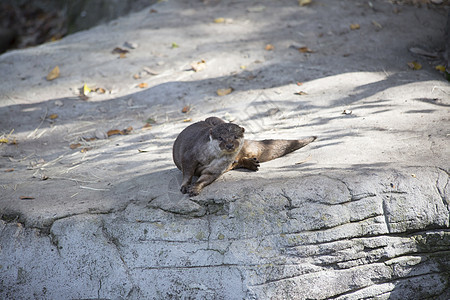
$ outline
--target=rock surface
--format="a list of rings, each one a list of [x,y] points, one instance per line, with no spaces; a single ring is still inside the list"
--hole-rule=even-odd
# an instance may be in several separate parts
[[[313,1],[309,6],[299,6],[296,1],[264,1],[254,3],[234,1],[163,1],[145,10],[44,46],[9,52],[0,57],[0,133],[7,143],[0,143],[0,299],[11,299],[450,299],[449,86],[437,69],[444,47],[446,12],[441,6],[416,7],[391,4],[387,1]],[[181,175],[172,162],[171,147],[176,135],[191,122],[213,115],[232,120],[245,128],[249,139],[320,136],[316,142],[283,158],[264,163],[257,173],[233,171],[226,174],[192,199],[179,192]],[[416,46],[440,55],[430,59],[407,51]],[[44,78],[58,64],[61,76],[49,82]],[[105,89],[80,98],[82,86]],[[112,50],[117,47],[129,50],[122,59]],[[232,93],[219,97],[215,91],[232,87]],[[422,65],[421,70],[411,70],[407,63],[415,61]],[[194,72],[190,64],[204,64],[203,69]],[[359,24],[359,29],[350,29],[350,24]]]

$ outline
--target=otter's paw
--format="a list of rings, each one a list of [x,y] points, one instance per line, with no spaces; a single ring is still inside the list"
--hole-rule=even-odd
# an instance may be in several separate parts
[[[258,159],[254,157],[253,158],[249,158],[245,160],[245,168],[246,168],[253,171],[258,171],[259,166],[260,168],[260,163]]]
[[[185,185],[181,186],[180,190],[182,194],[185,194],[189,192],[189,186]]]
[[[189,192],[189,196],[193,197],[198,195],[200,192],[200,190],[198,189],[192,188]]]

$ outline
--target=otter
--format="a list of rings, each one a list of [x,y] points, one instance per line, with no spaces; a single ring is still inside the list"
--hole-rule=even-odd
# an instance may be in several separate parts
[[[204,187],[210,184],[225,172],[234,169],[243,168],[255,171],[260,167],[260,163],[272,160],[299,149],[316,140],[315,136],[304,139],[294,140],[273,140],[273,139],[257,141],[244,139],[244,135],[245,129],[233,123],[228,123],[217,117],[210,117],[205,120],[197,122],[186,127],[178,136],[175,141],[173,147],[173,159],[175,164],[182,172],[182,181],[180,191],[184,194],[188,193],[191,197],[199,194]],[[193,176],[198,176],[197,181],[191,186]]]

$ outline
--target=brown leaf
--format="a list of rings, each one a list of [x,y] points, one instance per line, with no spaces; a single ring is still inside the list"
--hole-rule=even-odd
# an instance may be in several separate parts
[[[265,50],[270,51],[274,50],[274,46],[272,44],[268,44],[265,46]]]
[[[217,95],[220,96],[224,96],[230,94],[233,90],[233,88],[225,88],[223,89],[218,89],[217,91]]]
[[[14,170],[14,168],[12,168],[4,170],[4,172],[13,172]]]
[[[305,53],[313,53],[314,51],[307,47],[301,47],[297,49],[300,51],[298,52]]]
[[[130,133],[133,129],[133,128],[134,127],[130,126],[129,127],[123,130],[110,130],[107,132],[107,136],[109,137],[113,135],[126,135]]]
[[[190,107],[191,106],[187,105],[183,107],[182,112],[182,113],[186,113],[190,111]]]
[[[118,129],[114,130],[109,130],[107,133],[108,137],[109,137],[113,135],[123,135],[123,132],[121,130],[117,130]]]
[[[140,88],[147,88],[148,87],[148,83],[142,82],[144,83],[141,83],[137,86]]]
[[[34,197],[26,196],[20,196],[20,199],[23,200],[34,200],[35,198]]]
[[[46,77],[47,80],[50,81],[51,81],[59,77],[60,75],[60,71],[58,66],[57,66],[51,71],[50,71]]]
[[[152,125],[150,123],[146,123],[145,125],[144,123],[143,129],[151,129]]]
[[[125,135],[129,134],[133,129],[132,125],[131,127],[130,125],[129,127],[123,130],[122,133]]]
[[[53,120],[58,118],[58,115],[56,114],[51,114],[50,116],[49,114],[49,119],[52,119]]]
[[[304,85],[302,84],[304,83],[300,82],[295,83],[298,85],[296,86],[299,86]]]
[[[134,80],[135,78],[136,80],[141,78],[139,74],[134,74],[133,76]]]
[[[106,90],[102,88],[96,88],[95,91],[96,92],[100,94],[102,94],[106,93]]]
[[[351,30],[359,30],[360,29],[360,25],[355,23],[356,24],[351,24],[350,27]]]
[[[309,95],[307,93],[303,91],[300,91],[293,94],[300,95]]]
[[[124,54],[129,53],[129,51],[125,49],[119,48],[121,47],[117,47],[112,50],[112,54]]]
[[[75,149],[81,146],[81,144],[79,143],[73,143],[75,144],[70,144],[70,149]]]

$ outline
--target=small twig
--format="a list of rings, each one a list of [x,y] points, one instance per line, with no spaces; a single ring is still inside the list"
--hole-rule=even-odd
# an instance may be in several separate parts
[[[77,183],[81,182],[82,183],[96,183],[99,181],[89,181],[76,179],[63,177],[58,177],[50,176],[50,179],[54,179],[67,180],[73,181]]]
[[[310,154],[307,158],[299,162],[295,163],[295,165],[301,164],[306,162],[310,160],[312,157]]]
[[[95,188],[84,186],[80,186],[80,188],[89,190],[98,191],[109,191],[109,189],[101,189]]]
[[[46,110],[45,114],[37,128],[32,132],[26,136],[28,137],[26,138],[30,138],[33,134],[35,134],[37,131],[41,126],[45,120],[47,116],[48,112],[48,111],[47,107]]]

